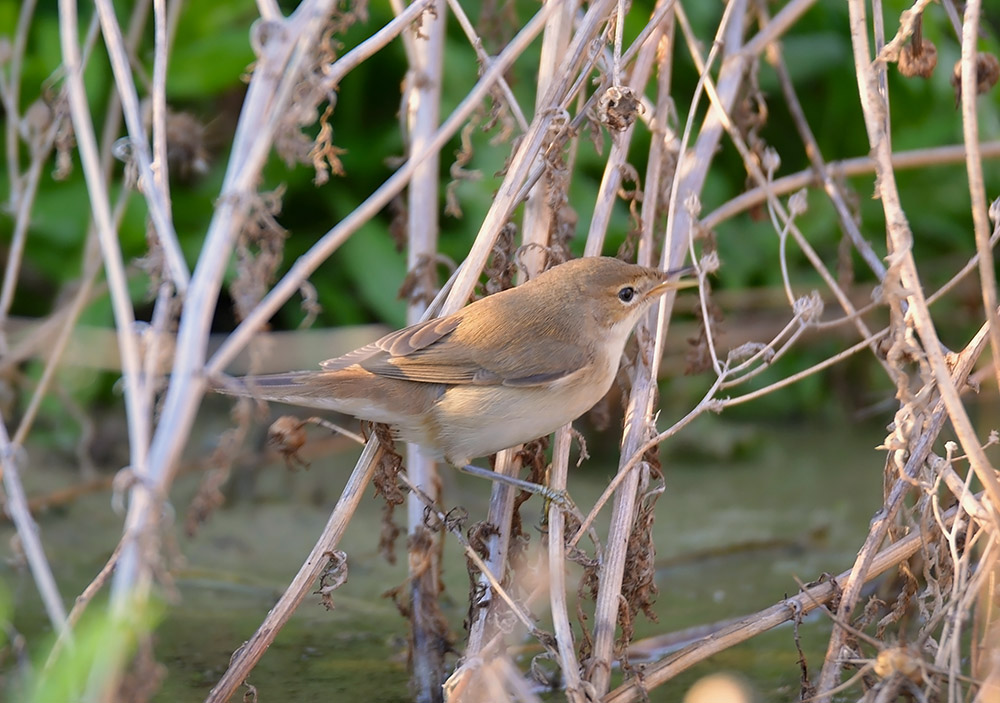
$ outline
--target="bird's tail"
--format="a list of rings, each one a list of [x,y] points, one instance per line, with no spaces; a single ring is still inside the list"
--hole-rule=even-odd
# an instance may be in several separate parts
[[[324,372],[300,371],[293,372],[214,379],[210,381],[210,388],[215,392],[226,395],[248,397],[258,400],[279,402],[294,405],[342,411],[338,403],[332,402],[331,395],[324,382]]]

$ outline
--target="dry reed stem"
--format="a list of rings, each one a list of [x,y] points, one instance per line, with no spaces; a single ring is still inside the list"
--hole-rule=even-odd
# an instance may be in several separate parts
[[[411,28],[403,33],[409,65],[403,98],[408,156],[424,153],[437,128],[444,76],[443,66],[445,27],[447,17],[445,1],[438,0],[428,7],[432,11],[422,18],[419,35]],[[440,535],[436,535],[436,545],[424,549],[418,560],[411,554],[409,566],[411,688],[416,701],[429,703],[442,700],[442,685],[446,677],[443,648],[437,645],[437,633],[428,630],[429,624],[437,622],[433,615],[438,612],[437,599],[441,590]],[[438,240],[439,152],[430,152],[414,172],[407,189],[407,269],[414,283],[407,307],[407,324],[416,323],[424,316],[437,279],[434,265]],[[435,462],[423,454],[416,445],[409,444],[406,449],[406,470],[411,483],[435,501],[439,499],[440,483]],[[407,515],[408,551],[423,543],[415,537],[426,530],[424,523],[424,506],[414,491],[407,498]],[[406,8],[394,3],[397,16]]]
[[[565,692],[569,703],[584,703],[587,699],[584,689],[566,597],[566,571],[565,512],[552,502],[548,511],[548,572],[550,607]],[[571,439],[568,426],[556,431],[553,447],[552,463],[548,485],[555,490],[566,490]]]
[[[144,476],[149,445],[151,408],[141,403],[140,361],[137,341],[133,332],[135,320],[122,259],[107,194],[107,190],[98,159],[98,151],[82,78],[82,62],[77,41],[77,25],[76,6],[74,0],[60,0],[60,37],[66,71],[66,81],[71,114],[103,258],[106,278],[109,286],[123,367],[126,411],[128,419],[130,462],[132,470]]]
[[[490,580],[505,581],[507,569],[507,558],[510,547],[515,492],[512,486],[493,483],[486,523],[493,527],[484,541],[490,573],[483,572],[469,598],[476,601],[472,606],[467,649],[462,655],[467,662],[475,661],[481,654],[483,648],[496,632],[496,624],[503,603],[493,596]],[[574,9],[574,2],[562,2],[547,16],[543,33],[536,92],[536,113],[529,130],[536,129],[541,140],[537,150],[519,152],[522,162],[529,164],[552,145],[553,130],[540,128],[545,111],[552,109],[552,105],[545,102],[555,72],[568,48]],[[531,190],[525,202],[522,231],[523,254],[521,263],[532,277],[542,270],[544,262],[541,252],[548,246],[552,213],[548,205],[547,184],[543,179]],[[516,476],[521,466],[515,456],[516,448],[497,453],[494,469],[499,475]],[[490,233],[484,226],[477,237],[477,243],[485,237],[491,244],[499,230]],[[466,676],[477,675],[473,667],[463,666]],[[507,173],[516,170],[512,164]]]
[[[152,109],[151,111],[153,155],[150,170],[153,177],[151,186],[157,190],[160,203],[164,207],[167,220],[171,220],[171,209],[169,187],[169,173],[167,153],[167,140],[166,119],[167,115],[166,88],[168,52],[167,23],[165,0],[153,0],[154,34],[153,83],[151,94]],[[170,245],[173,256],[180,256],[179,247],[175,235]],[[175,268],[182,266],[184,273],[190,278],[182,257],[181,264],[175,264]]]
[[[961,104],[963,131],[972,215],[976,247],[979,258],[979,268],[984,307],[989,325],[994,373],[998,389],[1000,389],[1000,320],[997,316],[997,286],[993,252],[990,242],[990,229],[979,139],[979,129],[976,105],[978,96],[977,85],[977,49],[979,22],[982,6],[981,0],[969,0],[966,5],[961,40]]]
[[[609,688],[613,652],[628,541],[633,529],[640,487],[648,480],[646,471],[629,471],[615,494],[594,616],[592,657],[588,663],[587,677],[598,696],[603,696]],[[663,340],[675,296],[669,293],[656,306],[657,320],[654,335],[654,349],[650,359],[640,352],[633,378],[633,385],[626,410],[620,467],[648,437],[654,386]],[[684,168],[684,155],[672,183],[668,215],[673,225],[667,230],[660,261],[661,268],[668,269],[679,266],[689,246],[690,230],[677,228],[679,195],[686,187],[691,194],[700,188],[700,183],[691,182],[690,178],[697,178],[698,170],[689,171]],[[741,41],[741,26],[746,4],[737,0],[726,5],[717,35],[727,52],[735,52]],[[653,255],[653,231],[642,231],[638,256],[639,263],[652,264]],[[719,136],[703,130],[697,142],[703,146]],[[681,154],[686,155],[688,128],[681,142]],[[717,41],[709,55],[713,57],[719,45]],[[641,322],[636,334],[641,335],[645,326]],[[704,73],[698,85],[703,85]]]

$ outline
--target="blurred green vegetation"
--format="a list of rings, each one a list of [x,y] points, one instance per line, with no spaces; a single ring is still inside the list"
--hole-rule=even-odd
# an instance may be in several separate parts
[[[111,616],[106,603],[94,603],[73,630],[73,641],[63,643],[57,652],[53,647],[57,638],[50,632],[46,646],[37,646],[38,642],[32,642],[32,657],[52,657],[51,662],[43,658],[36,661],[20,660],[0,677],[0,697],[6,695],[8,700],[24,703],[54,703],[84,700],[87,692],[101,690],[102,676],[115,656],[128,657],[136,648],[127,632],[153,631],[161,618],[162,603],[153,603],[131,608],[128,617],[131,622],[117,621]],[[0,628],[0,651],[16,653],[19,657],[27,654],[23,649],[25,643],[12,627]],[[42,632],[48,624],[40,611],[25,616],[19,613],[19,627],[30,627],[32,632]],[[14,615],[10,596],[0,581],[0,622],[10,623]],[[15,635],[19,641],[12,641]],[[125,653],[118,652],[124,647]]]
[[[261,190],[286,187],[279,221],[289,232],[282,273],[326,231],[356,207],[389,176],[403,148],[399,127],[399,89],[406,69],[405,54],[397,40],[342,80],[331,122],[347,175],[316,188],[311,168],[290,167],[275,155],[265,170]],[[172,183],[173,218],[190,266],[195,264],[219,191],[245,87],[244,76],[254,60],[247,34],[256,14],[252,3],[223,1],[185,4],[170,59],[168,97],[172,110],[188,112],[206,125],[211,159],[207,174]],[[868,148],[858,98],[845,3],[814,5],[783,38],[781,47],[807,117],[826,160],[863,156]],[[323,309],[318,325],[342,325],[378,320],[397,327],[404,321],[404,302],[396,295],[405,272],[405,257],[390,237],[391,212],[385,211],[357,234],[311,277]],[[63,292],[78,279],[89,206],[86,187],[74,153],[75,169],[66,181],[55,182],[47,169],[34,209],[14,315],[39,316],[52,311]],[[898,172],[904,205],[914,232],[916,256],[928,283],[943,281],[974,252],[965,167],[958,165]],[[889,66],[894,146],[897,150],[962,143],[962,126],[949,76],[961,49],[943,8],[932,4],[925,13],[924,34],[938,46],[939,64],[930,80],[904,78]],[[777,238],[770,221],[743,214],[716,228],[722,267],[713,282],[719,291],[780,285]],[[510,144],[490,145],[497,132],[474,132],[475,156],[467,168],[479,170],[483,179],[458,185],[463,218],[441,217],[440,250],[458,262],[467,251],[490,204]],[[60,61],[56,4],[41,3],[31,28],[22,75],[22,111],[54,82]],[[785,105],[773,68],[762,60],[758,80],[769,110],[759,136],[783,158],[778,177],[807,167],[808,160]],[[580,217],[573,246],[580,253],[610,141],[604,134],[604,153],[597,153],[587,139],[581,138],[570,188],[570,202]],[[461,101],[477,78],[478,64],[464,35],[453,21],[448,32],[442,117]],[[744,190],[748,178],[737,153],[725,137],[701,197],[704,214]],[[841,234],[835,214],[821,193],[811,192],[810,209],[797,222],[831,269],[836,265]],[[753,410],[787,414],[828,406],[824,376],[753,405]],[[881,257],[886,251],[881,203],[872,199],[871,176],[850,181],[865,234]],[[673,81],[680,134],[698,76],[678,32]],[[111,77],[99,40],[85,77],[96,124],[103,118]],[[143,255],[146,245],[144,204],[133,196],[119,235],[127,261]],[[538,41],[507,76],[526,113],[534,101]],[[392,17],[386,3],[370,3],[368,23],[357,24],[337,38],[342,53],[355,46]],[[835,345],[814,344],[798,346],[768,374],[775,379],[823,358]],[[686,3],[697,37],[711,38],[721,13],[722,3]],[[1000,100],[995,90],[980,99],[980,134],[983,141],[1000,138]],[[942,333],[951,344],[961,344],[976,316],[955,302],[956,314],[941,314]],[[788,259],[797,293],[806,294],[819,279],[793,244]],[[626,204],[618,203],[605,253],[614,254],[630,227]],[[635,0],[626,25],[628,42],[646,21],[653,0]],[[640,124],[629,156],[642,175],[649,146],[649,132]],[[16,25],[20,0],[0,0],[0,34],[9,34]],[[110,304],[104,298],[89,306],[84,322],[111,326]],[[295,327],[305,316],[294,299],[275,317],[274,327]],[[995,16],[986,16],[980,49],[997,52]],[[907,2],[896,0],[886,5],[887,32],[891,35]],[[152,71],[151,32],[148,28],[137,58],[148,75]],[[11,213],[0,214],[0,256],[5,255],[13,224]],[[441,183],[448,182],[452,156],[459,148],[457,138],[442,150]],[[517,29],[503,24],[501,31],[485,37],[488,50],[496,51]],[[133,288],[140,314],[147,309],[144,275],[136,272]],[[1000,163],[985,162],[988,193],[996,196]],[[527,20],[539,5],[525,0],[513,3],[518,23]],[[874,278],[855,253],[852,264],[859,284],[871,284]],[[231,314],[223,300],[218,323],[221,330],[231,326]],[[121,23],[125,26],[132,3],[116,2]],[[9,175],[0,170],[0,192],[10,193]],[[92,6],[81,7],[81,29],[91,20]],[[475,22],[482,8],[471,2],[467,8]],[[120,188],[122,164],[116,164],[115,189]],[[690,389],[697,398],[706,383]]]

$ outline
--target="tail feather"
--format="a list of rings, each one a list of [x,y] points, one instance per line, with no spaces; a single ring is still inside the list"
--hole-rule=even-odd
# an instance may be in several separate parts
[[[324,389],[323,384],[319,383],[322,372],[301,371],[297,372],[283,373],[228,378],[225,382],[216,381],[211,384],[213,391],[225,395],[249,397],[259,400],[272,401],[317,408],[339,410],[336,404],[332,403],[328,389]]]
[[[253,376],[231,379],[226,384],[216,384],[215,390],[221,393],[333,411],[370,421],[390,424],[401,430],[407,440],[430,446],[427,439],[428,427],[434,424],[433,408],[445,391],[444,385],[419,383],[380,377],[358,367],[334,371],[304,371]]]

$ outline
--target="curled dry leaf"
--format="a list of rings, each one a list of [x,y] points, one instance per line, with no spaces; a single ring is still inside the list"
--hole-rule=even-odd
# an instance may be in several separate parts
[[[336,551],[329,551],[324,554],[329,560],[321,574],[319,588],[315,593],[320,595],[321,602],[328,611],[335,608],[332,598],[332,592],[345,583],[349,574],[347,555],[344,551],[338,550]]]
[[[54,118],[53,110],[43,99],[39,98],[31,104],[25,112],[22,121],[23,131],[27,133],[29,144],[35,149],[40,147],[42,138],[49,129]]]

